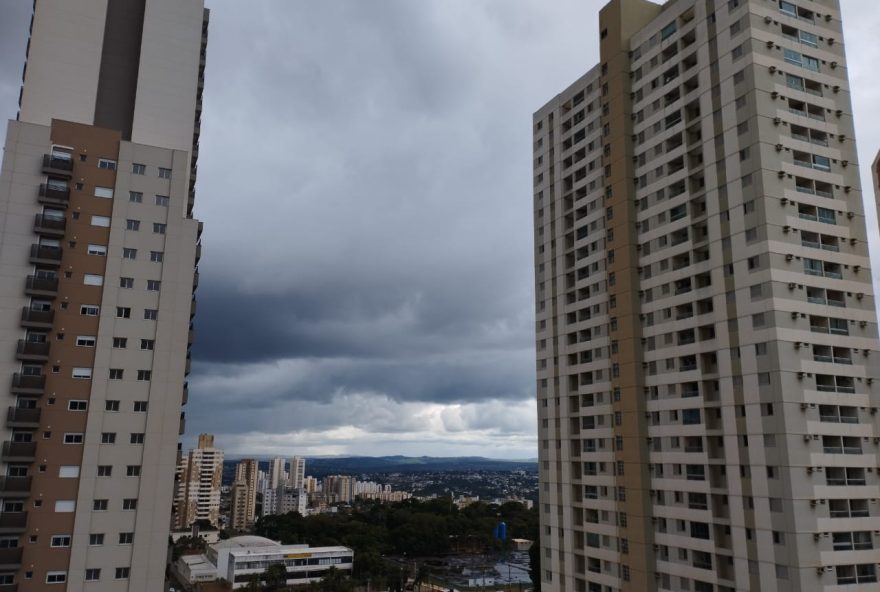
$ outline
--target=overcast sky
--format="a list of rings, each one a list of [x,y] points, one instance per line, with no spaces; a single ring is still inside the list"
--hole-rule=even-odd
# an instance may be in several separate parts
[[[206,223],[185,446],[201,431],[213,432],[228,454],[344,454],[473,455],[514,458],[537,457],[534,392],[533,291],[531,212],[531,113],[598,61],[597,14],[603,2],[590,0],[296,0],[208,0],[212,9],[195,215]],[[868,166],[880,144],[880,87],[878,83],[880,4],[863,0],[844,0],[844,22],[864,189],[872,203]],[[15,117],[31,0],[0,0],[0,118]],[[868,227],[878,228],[872,206]]]

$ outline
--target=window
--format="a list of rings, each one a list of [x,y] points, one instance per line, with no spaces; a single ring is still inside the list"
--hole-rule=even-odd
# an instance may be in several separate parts
[[[80,467],[77,465],[64,465],[59,467],[59,478],[78,478],[80,474]]]
[[[84,440],[84,435],[81,433],[65,433],[63,440],[64,444],[82,444]]]
[[[133,203],[142,203],[143,197],[143,193],[135,191],[129,191],[129,201]]]
[[[113,189],[105,187],[95,187],[94,196],[101,198],[112,199],[113,195]]]
[[[158,167],[158,174],[159,178],[167,179],[171,179],[172,170],[169,168]]]
[[[159,291],[160,289],[161,282],[158,280],[147,280],[146,285],[146,289],[149,291]]]
[[[52,535],[50,542],[50,547],[71,547],[71,535]]]
[[[143,444],[145,440],[145,433],[130,433],[130,444]]]
[[[154,340],[150,339],[141,339],[141,343],[140,348],[142,350],[154,350]]]
[[[94,546],[99,546],[104,544],[104,539],[105,535],[102,533],[91,533],[89,539],[89,545]]]
[[[87,252],[89,255],[102,256],[106,256],[107,252],[107,247],[102,245],[89,244],[87,248]]]
[[[121,509],[128,511],[137,509],[137,498],[125,498],[123,501],[123,508]]]
[[[116,170],[117,166],[117,161],[113,160],[101,158],[98,161],[98,169]]]
[[[140,476],[141,472],[141,465],[128,465],[127,468],[127,473],[126,473],[128,477],[136,477]]]
[[[124,369],[112,368],[109,371],[109,380],[122,380],[124,375]]]
[[[97,581],[100,579],[101,569],[99,568],[87,568],[85,572],[85,581]]]
[[[55,513],[71,513],[75,512],[75,500],[56,500],[55,505]]]
[[[87,316],[98,316],[99,312],[99,307],[95,305],[81,305],[80,310],[80,315]]]
[[[108,511],[108,499],[95,499],[93,502],[93,511]],[[103,536],[102,539],[103,542]]]
[[[129,289],[133,288],[134,284],[134,279],[130,277],[120,277],[120,287]]]
[[[130,318],[131,314],[131,307],[117,307],[116,312],[116,318]]]
[[[116,440],[116,433],[112,432],[103,432],[101,436],[101,444],[114,444]]]
[[[157,234],[165,234],[166,232],[167,225],[163,223],[153,223],[153,232]]]
[[[97,468],[97,477],[112,477],[112,465],[99,465]]]
[[[115,570],[115,579],[125,579],[129,578],[130,568],[128,567],[117,567]]]
[[[123,248],[123,258],[126,259],[131,259],[131,260],[135,259],[137,254],[137,250],[133,248]]]
[[[113,337],[113,349],[125,349],[127,346],[127,338],[123,337]]]
[[[77,336],[76,341],[76,346],[83,347],[95,347],[96,343],[96,337],[92,336]]]
[[[139,231],[140,225],[140,221],[133,219],[126,219],[126,230],[135,231]]]
[[[134,532],[123,532],[119,534],[119,544],[133,544]]]
[[[138,370],[137,375],[137,380],[140,381],[150,381],[151,379],[151,371],[149,370]]]
[[[160,195],[156,195],[155,198],[155,205],[160,206],[168,206],[170,202],[170,198],[167,196]]]
[[[158,316],[158,310],[156,309],[145,309],[144,312],[144,319],[147,320],[157,320]]]
[[[134,401],[133,408],[134,412],[147,412],[148,403],[147,401]]]
[[[69,400],[68,403],[68,410],[73,411],[86,411],[88,403],[84,400]]]
[[[144,164],[134,163],[132,165],[132,174],[139,175],[144,175],[145,173],[146,167]]]
[[[120,408],[120,402],[117,400],[105,400],[105,411],[114,412],[118,412]]]
[[[46,575],[46,583],[51,584],[57,584],[66,582],[66,572],[62,571],[49,571]]]
[[[103,275],[88,274],[84,274],[84,279],[83,281],[84,285],[97,286],[103,286]]]
[[[92,378],[92,368],[72,368],[72,378],[76,379],[80,379],[87,380]]]
[[[155,251],[151,251],[150,260],[153,262],[162,262],[164,256],[163,252]]]

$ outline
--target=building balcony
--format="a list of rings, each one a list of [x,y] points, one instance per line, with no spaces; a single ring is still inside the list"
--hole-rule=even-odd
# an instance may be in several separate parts
[[[42,235],[59,237],[64,236],[66,228],[66,219],[53,217],[40,214],[35,214],[34,227],[35,232]]]
[[[27,278],[25,291],[26,295],[34,297],[53,298],[57,297],[58,287],[58,278],[49,278],[37,277],[32,275]]]
[[[18,585],[17,583],[14,583],[10,584],[0,584],[0,592],[18,592]]]
[[[40,427],[41,408],[27,408],[9,407],[7,414],[7,427],[12,428],[36,429]]]
[[[26,498],[30,496],[32,477],[0,477],[0,494],[4,499],[15,498]]]
[[[25,328],[46,329],[52,329],[55,314],[55,310],[42,311],[44,310],[34,310],[28,307],[23,307],[21,315],[20,325]]]
[[[15,547],[11,548],[4,548],[0,549],[0,570],[7,571],[16,570],[21,567],[21,563],[23,551],[23,547]],[[0,523],[2,523],[2,517],[0,517]]]
[[[181,405],[186,405],[188,401],[188,382],[184,382],[183,387],[182,401]]]
[[[7,441],[3,443],[2,452],[0,456],[4,462],[32,462],[35,460],[36,446],[36,442],[15,442]]]
[[[42,164],[42,170],[44,174],[63,176],[68,178],[72,176],[73,164],[72,158],[61,158],[55,155],[44,154]]]
[[[0,535],[19,534],[25,532],[27,521],[27,512],[5,512],[0,515]],[[9,549],[0,549],[0,550],[5,551]]]
[[[44,393],[46,377],[42,375],[37,376],[14,373],[12,379],[11,394],[16,395],[41,395]]]
[[[16,359],[27,362],[46,362],[49,358],[50,342],[33,342],[19,339],[16,354]]]
[[[69,204],[70,190],[52,187],[45,184],[41,184],[39,189],[38,198],[38,202],[42,204],[47,205],[66,208]]]
[[[55,267],[60,266],[62,255],[62,249],[59,247],[36,244],[32,244],[30,252],[30,262],[35,265],[41,265]]]

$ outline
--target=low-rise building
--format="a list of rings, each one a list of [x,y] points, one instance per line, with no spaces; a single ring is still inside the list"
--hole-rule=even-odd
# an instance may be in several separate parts
[[[354,551],[346,547],[310,547],[306,545],[284,545],[266,538],[257,536],[239,536],[210,545],[205,554],[183,556],[175,563],[178,574],[190,584],[210,582],[221,578],[231,583],[233,589],[245,588],[255,575],[262,577],[268,567],[275,564],[285,565],[287,572],[287,585],[305,584],[320,580],[331,567],[350,574],[353,564]]]

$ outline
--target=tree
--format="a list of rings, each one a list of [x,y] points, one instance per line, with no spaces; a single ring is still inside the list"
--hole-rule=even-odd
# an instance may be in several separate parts
[[[264,575],[267,589],[272,591],[281,590],[286,585],[287,579],[287,571],[286,566],[282,563],[274,563],[267,566]]]
[[[319,588],[321,592],[350,592],[351,588],[351,583],[344,573],[331,566],[319,583]]]
[[[533,586],[533,592],[541,592],[541,586],[540,547],[539,541],[536,539],[529,549],[528,553],[530,562],[529,573]]]

